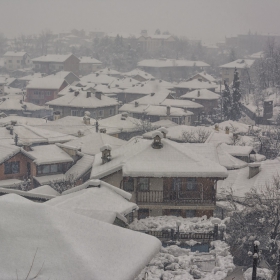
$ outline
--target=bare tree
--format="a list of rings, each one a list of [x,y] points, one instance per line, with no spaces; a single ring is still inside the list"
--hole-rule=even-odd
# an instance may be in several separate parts
[[[198,128],[190,131],[184,131],[182,132],[182,136],[183,142],[188,143],[203,143],[207,140],[211,133],[210,131],[204,128]]]

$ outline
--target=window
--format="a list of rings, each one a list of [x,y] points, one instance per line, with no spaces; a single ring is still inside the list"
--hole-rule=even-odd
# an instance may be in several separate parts
[[[187,190],[192,190],[190,191],[196,190],[197,185],[196,180],[196,178],[188,178],[187,183],[187,187],[186,185],[187,189],[186,187]]]
[[[196,210],[186,210],[186,218],[192,218],[196,216]]]
[[[110,116],[114,115],[114,109],[110,109],[109,112]]]
[[[130,177],[125,177],[123,180],[123,188],[125,191],[132,192],[134,191],[134,179]]]
[[[79,111],[77,110],[71,110],[71,116],[79,116]]]
[[[56,173],[63,172],[63,164],[52,164],[50,165],[41,165],[37,167],[37,173],[40,174],[45,174]]]
[[[172,122],[177,123],[175,124],[179,124],[179,119],[177,118],[172,118]]]
[[[170,209],[169,215],[172,216],[180,217],[181,215],[181,210],[179,209]]]
[[[103,115],[103,110],[100,110],[99,113],[99,117],[102,117]]]
[[[4,167],[5,171],[4,169],[4,174],[15,174],[20,172],[20,165],[19,161],[15,161],[17,162],[5,162]]]
[[[173,191],[180,191],[182,187],[182,182],[181,178],[173,178]]]
[[[138,219],[143,219],[147,217],[149,217],[149,209],[139,209],[138,212]]]
[[[149,178],[139,178],[138,181],[138,190],[141,191],[149,191]]]
[[[132,223],[134,219],[134,216],[132,211],[131,213],[130,213],[126,216],[128,224]]]
[[[46,91],[45,94],[47,96],[51,96],[51,92],[50,91]]]

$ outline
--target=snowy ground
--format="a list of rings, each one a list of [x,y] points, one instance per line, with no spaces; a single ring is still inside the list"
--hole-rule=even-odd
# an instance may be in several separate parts
[[[229,247],[225,242],[219,241],[213,241],[211,244],[214,248],[209,254],[192,252],[188,249],[184,249],[174,245],[166,248],[162,248],[160,253],[155,256],[146,268],[142,270],[139,276],[134,280],[143,280],[141,279],[150,280],[191,280],[195,279],[208,280],[222,280],[234,269],[233,258],[229,252]]]
[[[143,219],[139,220],[135,219],[130,225],[130,229],[135,230],[150,230],[159,231],[163,230],[172,229],[176,230],[177,228],[176,222],[181,222],[180,229],[179,227],[180,232],[206,232],[213,231],[213,227],[212,220],[216,218],[207,219],[206,216],[190,218],[186,218],[171,216],[160,216],[156,217],[150,217]],[[218,228],[225,227],[223,220]]]

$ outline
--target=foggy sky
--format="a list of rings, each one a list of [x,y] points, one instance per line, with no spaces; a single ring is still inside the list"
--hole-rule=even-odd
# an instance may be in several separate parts
[[[172,33],[206,41],[221,41],[225,36],[229,37],[234,35],[248,33],[248,31],[268,34],[279,33],[280,19],[279,15],[280,9],[280,0],[0,0],[0,31],[10,38],[22,34],[31,34],[38,33],[44,29],[49,29],[55,32],[68,32],[74,28],[89,31],[122,32],[139,34],[142,29],[147,29],[150,35],[158,28],[163,31],[167,30]]]

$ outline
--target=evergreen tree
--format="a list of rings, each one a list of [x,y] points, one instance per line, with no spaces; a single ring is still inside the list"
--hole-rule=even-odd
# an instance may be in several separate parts
[[[241,98],[240,83],[239,74],[236,68],[235,68],[233,84],[232,91],[232,102],[230,118],[231,119],[235,121],[239,120],[241,117],[241,101],[240,103]]]
[[[224,82],[225,88],[222,93],[223,98],[222,99],[222,110],[223,116],[225,120],[229,120],[231,116],[231,112],[232,100],[231,93],[228,85],[225,80]]]

